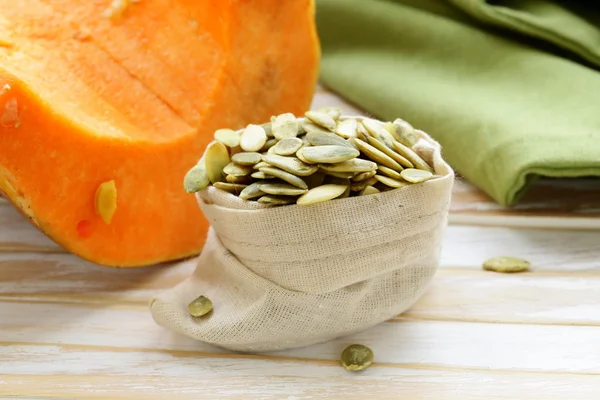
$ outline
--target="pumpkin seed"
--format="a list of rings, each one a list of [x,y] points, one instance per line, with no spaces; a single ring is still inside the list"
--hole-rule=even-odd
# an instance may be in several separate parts
[[[523,259],[511,257],[505,257],[497,257],[491,258],[487,260],[483,263],[483,269],[485,270],[504,273],[513,273],[524,272],[529,270],[531,263]]]
[[[303,121],[301,125],[303,130],[307,133],[315,132],[330,133],[332,133],[331,132],[325,129],[320,126],[313,123],[309,120],[307,119]]]
[[[223,172],[228,175],[237,176],[245,176],[249,175],[253,173],[253,169],[251,166],[239,165],[232,162],[230,163],[224,167]]]
[[[353,172],[343,172],[329,171],[322,169],[320,169],[324,174],[328,176],[332,176],[338,178],[346,179],[346,180],[351,178],[355,175],[354,174]]]
[[[393,122],[394,130],[393,135],[395,131],[395,135],[396,140],[408,147],[412,148],[418,140],[416,134],[415,130],[412,125],[402,119],[398,118]]]
[[[117,191],[115,181],[111,180],[100,184],[95,193],[95,208],[96,212],[106,224],[110,224],[117,207]]]
[[[382,165],[386,166],[395,170],[399,172],[403,170],[402,166],[389,156],[378,149],[367,143],[357,138],[355,140],[360,150],[368,156],[372,160]]]
[[[390,168],[380,165],[377,169],[377,173],[380,173],[394,179],[401,180],[403,180],[402,174]]]
[[[222,180],[223,178],[223,168],[230,163],[230,157],[226,146],[222,142],[214,141],[207,146],[205,153],[205,161],[206,169],[209,179],[213,184]]]
[[[213,306],[211,300],[204,296],[200,296],[188,304],[188,311],[191,316],[196,317],[200,317],[205,315],[212,311]]]
[[[378,122],[371,119],[366,118],[362,120],[363,127],[364,126],[372,137],[379,139],[382,142],[389,148],[394,148],[392,143],[394,140],[393,136]]]
[[[360,155],[359,151],[350,147],[333,145],[323,145],[325,146],[304,147],[298,151],[306,160],[316,163],[337,163],[355,158]]]
[[[309,189],[322,185],[324,181],[326,176],[324,172],[320,171],[317,172],[307,177],[303,177],[303,179],[306,183]]]
[[[244,130],[241,135],[240,145],[244,151],[251,152],[256,152],[262,149],[265,144],[267,140],[267,136],[265,131],[263,127],[259,125],[249,124]]]
[[[316,111],[320,112],[325,113],[332,117],[334,120],[338,120],[340,117],[342,113],[340,108],[334,107],[324,107],[326,108],[321,108]]]
[[[267,182],[261,181],[257,181],[248,186],[242,190],[239,196],[242,200],[247,200],[263,196],[265,193],[260,190],[259,185],[260,185]]]
[[[325,184],[326,185],[319,186],[309,190],[297,199],[297,204],[305,206],[333,199],[343,194],[347,190],[347,185]]]
[[[320,164],[319,167],[325,171],[336,172],[367,172],[376,170],[378,168],[376,163],[371,161],[356,158],[349,160],[332,164]]]
[[[373,186],[367,186],[359,192],[359,195],[369,195],[379,193],[381,192],[376,188]]]
[[[299,126],[297,118],[291,113],[286,113],[277,116],[272,123],[272,130],[273,134],[276,139],[281,140],[288,138],[296,137],[298,133],[298,126]]]
[[[364,141],[367,141],[367,138],[370,136],[369,133],[360,120],[359,120],[357,124],[357,138],[358,138]]]
[[[397,141],[394,141],[393,144],[396,151],[407,159],[412,163],[415,168],[426,171],[432,172],[432,168],[415,152],[411,149],[401,143]]]
[[[342,366],[347,370],[352,371],[359,371],[364,370],[370,366],[373,362],[374,358],[374,354],[372,350],[366,346],[359,344],[352,344],[344,349],[341,355],[340,361]]]
[[[397,180],[389,177],[378,174],[373,177],[383,184],[391,188],[400,188],[409,185],[409,182]]]
[[[368,179],[374,176],[377,172],[377,170],[372,170],[374,171],[369,171],[360,173],[356,175],[352,178],[352,181],[360,181]]]
[[[296,152],[296,156],[298,159],[306,164],[316,164],[312,162],[311,162],[305,158],[300,151],[298,151]]]
[[[254,165],[261,162],[262,158],[261,154],[256,152],[241,152],[233,155],[230,159],[235,163],[241,165]]]
[[[268,175],[262,172],[258,171],[251,174],[251,177],[255,179],[262,179],[260,180],[267,179],[273,179],[274,177],[270,175]]]
[[[290,173],[281,169],[273,167],[260,168],[260,172],[264,173],[265,175],[269,175],[280,179],[294,186],[298,187],[302,189],[308,189],[306,182],[297,176]]]
[[[387,155],[403,167],[413,168],[413,164],[407,159],[401,155],[394,151],[389,147],[377,139],[372,137],[368,137],[368,142],[374,147]]]
[[[252,180],[251,176],[241,176],[227,175],[225,179],[228,183],[241,184],[248,184],[252,182]]]
[[[378,181],[375,176],[374,176],[364,180],[356,182],[353,182],[351,186],[352,191],[360,191],[364,189],[365,187],[375,185]]]
[[[276,139],[269,139],[264,143],[266,144],[262,147],[260,151],[262,152],[266,152],[276,144],[278,143],[278,140]]]
[[[189,170],[186,174],[184,178],[184,190],[188,193],[194,193],[204,189],[210,184],[210,180],[207,173],[205,164],[204,160],[200,160],[202,161],[196,165]]]
[[[273,138],[272,125],[271,123],[266,123],[260,125],[265,131],[266,134],[268,138]]]
[[[287,138],[283,139],[270,149],[274,154],[285,156],[291,155],[296,153],[304,144],[302,140],[296,137],[291,138]]]
[[[306,176],[310,175],[314,173],[318,170],[318,167],[314,165],[310,165],[306,164],[297,158],[291,157],[282,156],[272,154],[274,155],[266,155],[263,157],[264,161],[271,165],[298,176]]]
[[[240,194],[242,190],[246,188],[247,186],[248,185],[232,183],[221,182],[217,182],[213,184],[213,186],[221,190],[223,190],[233,194]]]
[[[231,129],[217,129],[214,134],[214,139],[222,143],[231,148],[239,146],[240,144],[241,135],[237,132]]]
[[[359,150],[358,145],[357,146],[356,142],[354,138],[350,138],[346,140],[347,142],[348,143],[354,148],[358,150]]]
[[[325,128],[331,131],[335,130],[337,125],[335,121],[331,116],[326,113],[315,111],[308,111],[305,113],[305,117],[311,120],[315,124]]]
[[[333,133],[319,132],[310,132],[305,135],[309,143],[314,146],[337,145],[347,147],[353,147],[346,140],[339,136]]]
[[[285,205],[292,204],[294,203],[296,199],[295,197],[287,196],[282,196],[264,195],[258,199],[258,202],[262,204],[273,205]]]
[[[343,121],[338,124],[335,130],[336,134],[344,138],[352,138],[357,137],[358,123],[355,119],[349,119]]]
[[[405,180],[412,183],[418,183],[423,182],[432,178],[433,176],[432,172],[416,169],[411,168],[401,171],[401,177]]]
[[[261,161],[253,166],[253,167],[255,170],[259,170],[261,168],[268,167],[272,166],[270,164],[264,161]]]
[[[301,195],[307,192],[307,189],[303,189],[286,183],[264,183],[260,185],[259,184],[259,188],[262,192],[273,195],[296,196]]]

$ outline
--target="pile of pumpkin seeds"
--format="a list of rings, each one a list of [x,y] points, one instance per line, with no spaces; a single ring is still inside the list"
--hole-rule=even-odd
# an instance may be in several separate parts
[[[271,205],[285,205],[289,204],[308,205],[333,199],[374,194],[426,181],[434,177],[432,168],[412,148],[416,141],[415,129],[402,119],[384,123],[371,118],[342,116],[339,108],[326,108],[307,112],[302,119],[288,113],[271,117],[271,122],[261,125],[251,124],[241,130],[219,129],[214,134],[214,140],[208,145],[202,158],[185,176],[184,185],[186,192],[193,193],[212,185],[217,188],[234,194],[245,200]]]

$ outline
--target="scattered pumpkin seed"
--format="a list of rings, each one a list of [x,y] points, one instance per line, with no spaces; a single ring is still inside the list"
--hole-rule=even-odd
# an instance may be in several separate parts
[[[431,172],[418,169],[409,168],[402,171],[400,176],[405,180],[412,183],[418,183],[423,182],[432,178],[434,176]]]
[[[188,304],[188,311],[192,317],[201,317],[207,314],[212,310],[213,306],[211,300],[204,296],[200,296]]]
[[[241,135],[240,145],[244,151],[251,152],[256,152],[262,149],[265,144],[267,140],[267,136],[265,131],[263,127],[259,125],[249,124],[244,130]]]
[[[273,134],[276,139],[281,140],[288,138],[296,137],[298,133],[298,128],[299,124],[295,116],[291,113],[286,113],[277,116],[272,123],[272,130]]]
[[[241,137],[240,133],[235,131],[231,129],[217,129],[214,134],[214,139],[222,143],[231,148],[234,148],[240,145],[240,141]]]
[[[353,371],[359,371],[364,370],[370,366],[373,362],[374,358],[374,354],[372,350],[366,346],[359,344],[352,344],[344,349],[341,355],[340,361],[342,365],[346,370]]]
[[[223,170],[230,162],[230,157],[226,146],[222,142],[214,141],[208,145],[204,155],[207,174],[210,180],[213,184],[223,180]]]
[[[305,113],[305,117],[311,120],[313,123],[332,131],[337,127],[337,123],[331,116],[326,113],[315,111],[308,111]]]
[[[319,186],[309,190],[297,199],[297,204],[305,206],[333,199],[343,194],[347,190],[347,185],[324,184],[326,185]]]
[[[117,191],[114,179],[106,182],[101,183],[97,189],[95,195],[95,208],[96,212],[106,224],[110,224],[117,207]]]
[[[280,141],[273,146],[269,151],[272,151],[272,153],[277,155],[286,156],[294,154],[304,145],[304,142],[300,139],[296,137],[291,138],[285,138]]]
[[[262,157],[260,153],[256,152],[240,152],[232,155],[231,160],[235,163],[241,165],[254,165],[262,161]]]
[[[314,163],[338,163],[358,157],[361,154],[357,150],[347,146],[329,145],[323,145],[325,146],[304,147],[298,151],[304,159]]]
[[[483,264],[483,269],[485,270],[503,273],[513,273],[524,272],[529,270],[531,263],[523,259],[511,257],[505,257],[501,256],[488,259]]]

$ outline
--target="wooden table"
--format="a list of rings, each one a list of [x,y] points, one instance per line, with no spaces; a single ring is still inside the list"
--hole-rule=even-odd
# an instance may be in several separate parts
[[[459,177],[456,183],[440,268],[426,295],[406,313],[364,332],[306,348],[259,355],[233,354],[170,332],[154,324],[148,309],[148,298],[186,278],[194,270],[194,260],[166,266],[121,270],[93,265],[65,252],[32,227],[4,201],[0,206],[0,394],[7,397],[101,399],[129,398],[150,399],[364,399],[490,399],[494,398],[559,399],[600,399],[600,182],[595,180],[541,181],[515,210],[505,210]],[[361,374],[346,371],[338,365],[338,355],[345,345],[355,342],[369,345],[375,351],[376,363]],[[531,273],[504,274],[482,271],[481,264],[486,258],[498,255],[522,256],[534,263]],[[339,103],[347,113],[359,111],[320,88],[315,98],[314,107]]]

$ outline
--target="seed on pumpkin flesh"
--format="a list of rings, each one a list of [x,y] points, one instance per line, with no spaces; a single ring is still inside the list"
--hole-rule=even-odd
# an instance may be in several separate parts
[[[106,224],[110,224],[115,212],[117,208],[117,191],[115,181],[111,180],[100,184],[95,193],[95,208],[96,212]]]

